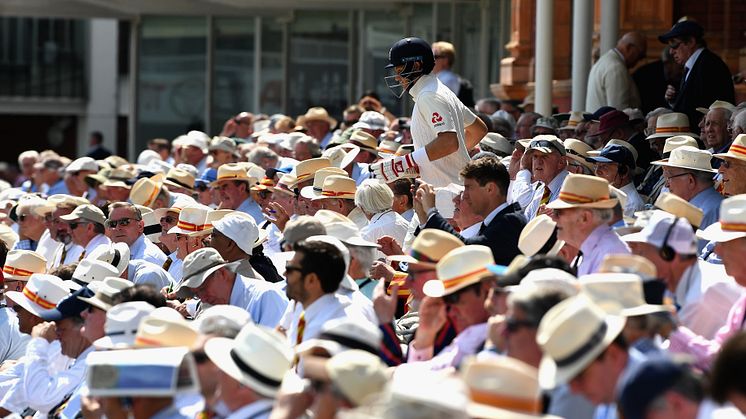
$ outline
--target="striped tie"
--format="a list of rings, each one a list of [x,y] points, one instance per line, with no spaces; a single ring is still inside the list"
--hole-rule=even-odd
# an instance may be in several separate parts
[[[162,268],[166,271],[168,271],[173,262],[173,261],[169,256],[166,261],[163,263]]]
[[[83,260],[86,254],[85,248],[79,257],[78,262],[79,262]]]
[[[68,250],[66,246],[64,245],[63,244],[63,248],[59,263],[59,265],[64,265]]]
[[[551,191],[547,185],[545,183],[543,194],[541,198],[539,207],[537,207],[536,215],[538,215],[540,207],[547,204],[550,202]]]
[[[305,311],[302,311],[300,315],[297,328],[296,339],[296,345],[300,344],[303,340],[303,336],[305,327],[306,326],[305,315]]]

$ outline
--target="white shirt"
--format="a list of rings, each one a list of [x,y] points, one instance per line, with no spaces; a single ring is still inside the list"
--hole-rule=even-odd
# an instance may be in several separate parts
[[[536,181],[531,186],[532,191],[531,195],[532,197],[530,203],[525,207],[524,214],[528,221],[532,220],[537,214],[544,192],[544,183],[540,181]],[[548,185],[550,192],[549,202],[556,200],[559,196],[560,190],[565,178],[570,173],[566,170],[563,170],[556,175]]]
[[[166,262],[167,255],[163,253],[157,245],[141,234],[130,247],[130,260],[142,260],[161,266]]]
[[[261,399],[242,407],[232,413],[225,419],[262,419],[269,418],[272,411],[274,401],[270,399]]]
[[[637,190],[632,182],[631,182],[619,189],[627,195],[626,202],[623,211],[624,217],[634,217],[635,212],[644,210],[645,203],[637,191]]]
[[[377,325],[377,318],[371,299],[361,292],[357,284],[349,275],[345,274],[345,276],[340,284],[336,294],[351,301],[352,308],[359,310],[359,314],[369,320],[372,324]]]
[[[57,249],[60,244],[52,239],[48,229],[45,229],[43,233],[39,238],[35,252],[44,257],[47,261],[47,267],[49,268],[51,262]]]
[[[277,326],[286,309],[288,302],[287,297],[275,286],[268,282],[242,276],[237,274],[232,290],[229,301],[230,305],[236,306],[246,310],[250,314],[253,321],[258,324],[272,328]]]
[[[180,283],[182,278],[183,270],[183,260],[179,259],[176,255],[176,250],[167,257],[172,260],[172,262],[167,271],[170,276],[174,279],[175,283]]]
[[[66,245],[60,243],[51,261],[48,261],[48,271],[59,266],[78,262],[82,253],[84,249],[83,247],[71,242]],[[64,249],[66,249],[65,259],[60,261]]]
[[[704,49],[705,48],[698,48],[689,58],[685,63],[684,65],[687,70],[685,74],[685,80],[688,80],[688,77],[693,66],[695,65],[696,61]]]
[[[482,221],[472,225],[460,231],[459,234],[465,239],[473,238],[473,237],[477,236],[482,225]]]
[[[142,260],[130,260],[128,264],[127,279],[136,285],[145,284],[149,284],[159,291],[164,287],[168,287],[175,283],[175,281],[161,266]]]
[[[723,265],[716,265],[698,259],[697,263],[688,268],[682,276],[677,286],[675,294],[675,302],[680,308],[677,314],[681,324],[706,339],[712,339],[720,327],[725,324],[730,309],[736,302],[741,295],[743,289],[736,284],[734,279],[727,275]]]
[[[356,207],[346,216],[361,230],[366,227],[369,223],[369,221],[363,212],[359,207]]]
[[[411,132],[415,150],[423,148],[436,139],[439,133],[448,132],[455,132],[458,139],[458,150],[451,154],[438,160],[422,163],[420,167],[420,174],[424,182],[428,183],[435,187],[444,187],[451,183],[462,185],[462,181],[459,177],[459,172],[470,160],[465,140],[465,127],[474,123],[476,116],[465,106],[461,102],[455,94],[432,74],[421,76],[410,90],[410,94],[415,102],[411,120]]]
[[[290,326],[287,334],[290,344],[294,347],[297,341],[298,323],[300,318],[300,314],[304,311],[305,327],[303,333],[301,342],[318,337],[324,324],[331,320],[341,318],[354,318],[363,321],[368,321],[360,316],[359,311],[351,304],[350,300],[334,293],[332,294],[325,294],[304,309],[300,303],[290,304],[289,307],[292,310]]]
[[[376,214],[370,219],[369,223],[366,227],[361,229],[361,235],[364,239],[375,243],[377,239],[385,235],[393,237],[399,243],[403,243],[407,232],[408,224],[406,220],[393,210],[390,209],[384,212]]]
[[[26,347],[31,337],[28,335],[20,332],[17,315],[12,309],[5,307],[0,307],[0,364],[6,360],[16,360],[23,356],[26,350]]]
[[[98,234],[90,240],[84,248],[84,258],[88,258],[94,250],[100,246],[104,246],[111,247],[111,240],[103,234]]]
[[[533,198],[533,191],[531,187],[531,173],[528,169],[518,170],[515,179],[510,182],[507,195],[507,202],[512,203],[518,202],[523,210],[530,204]]]

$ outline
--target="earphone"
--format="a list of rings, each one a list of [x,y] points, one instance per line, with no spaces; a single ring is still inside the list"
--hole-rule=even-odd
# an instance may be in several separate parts
[[[675,218],[672,224],[667,230],[661,247],[659,251],[660,257],[665,261],[669,262],[673,260],[676,254],[674,249],[668,244],[668,240],[675,226],[680,218]]]

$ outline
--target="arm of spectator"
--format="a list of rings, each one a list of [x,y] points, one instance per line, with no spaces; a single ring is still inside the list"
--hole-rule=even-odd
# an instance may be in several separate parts
[[[465,127],[465,139],[467,150],[470,150],[476,146],[484,137],[487,134],[488,130],[486,126],[483,121],[479,118],[475,118],[473,123]]]
[[[400,255],[404,253],[400,245],[392,236],[384,235],[377,240],[377,244],[381,246],[380,250],[385,256]]]
[[[436,335],[446,322],[446,314],[445,303],[439,298],[424,297],[419,309],[419,324],[414,339],[411,343],[408,353],[408,359],[410,362],[415,361],[425,361],[431,359],[434,353],[434,346]]]

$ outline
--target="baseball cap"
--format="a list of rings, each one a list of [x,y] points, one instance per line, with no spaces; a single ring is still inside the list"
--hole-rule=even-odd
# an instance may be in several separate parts
[[[91,204],[85,204],[77,206],[74,211],[68,215],[60,216],[60,219],[67,221],[83,220],[103,225],[105,224],[106,218],[101,210],[95,206]]]
[[[615,108],[610,106],[603,106],[599,108],[596,111],[591,114],[584,114],[583,117],[585,121],[600,121],[600,118],[607,113],[611,111],[615,110]]]
[[[352,128],[357,129],[386,130],[386,120],[383,114],[379,112],[373,111],[366,111],[361,114],[359,121],[353,124]]]
[[[639,232],[623,236],[622,240],[629,242],[649,243],[659,249],[663,247],[664,243],[673,249],[676,253],[684,255],[692,255],[697,254],[697,241],[691,224],[684,218],[677,218],[670,214],[660,210],[654,210],[647,225]]]
[[[566,155],[566,151],[559,138],[553,135],[536,135],[530,142],[527,151],[536,150],[546,154],[556,151],[562,155]]]
[[[77,297],[89,298],[94,296],[94,291],[87,287],[83,287],[64,298],[58,303],[54,309],[41,313],[40,317],[46,321],[56,321],[67,318],[78,316],[91,305]]]
[[[99,168],[98,165],[94,159],[90,157],[82,157],[77,159],[72,162],[65,168],[65,172],[70,173],[81,171],[87,171],[98,172]]]
[[[636,165],[634,157],[630,150],[620,145],[613,144],[609,144],[602,149],[599,156],[591,157],[586,157],[587,161],[595,163],[616,163],[635,168]]]
[[[677,22],[668,32],[658,37],[659,41],[663,43],[667,43],[671,39],[679,37],[690,36],[697,38],[701,38],[704,33],[704,29],[697,23],[691,20],[687,20],[685,21]]]

